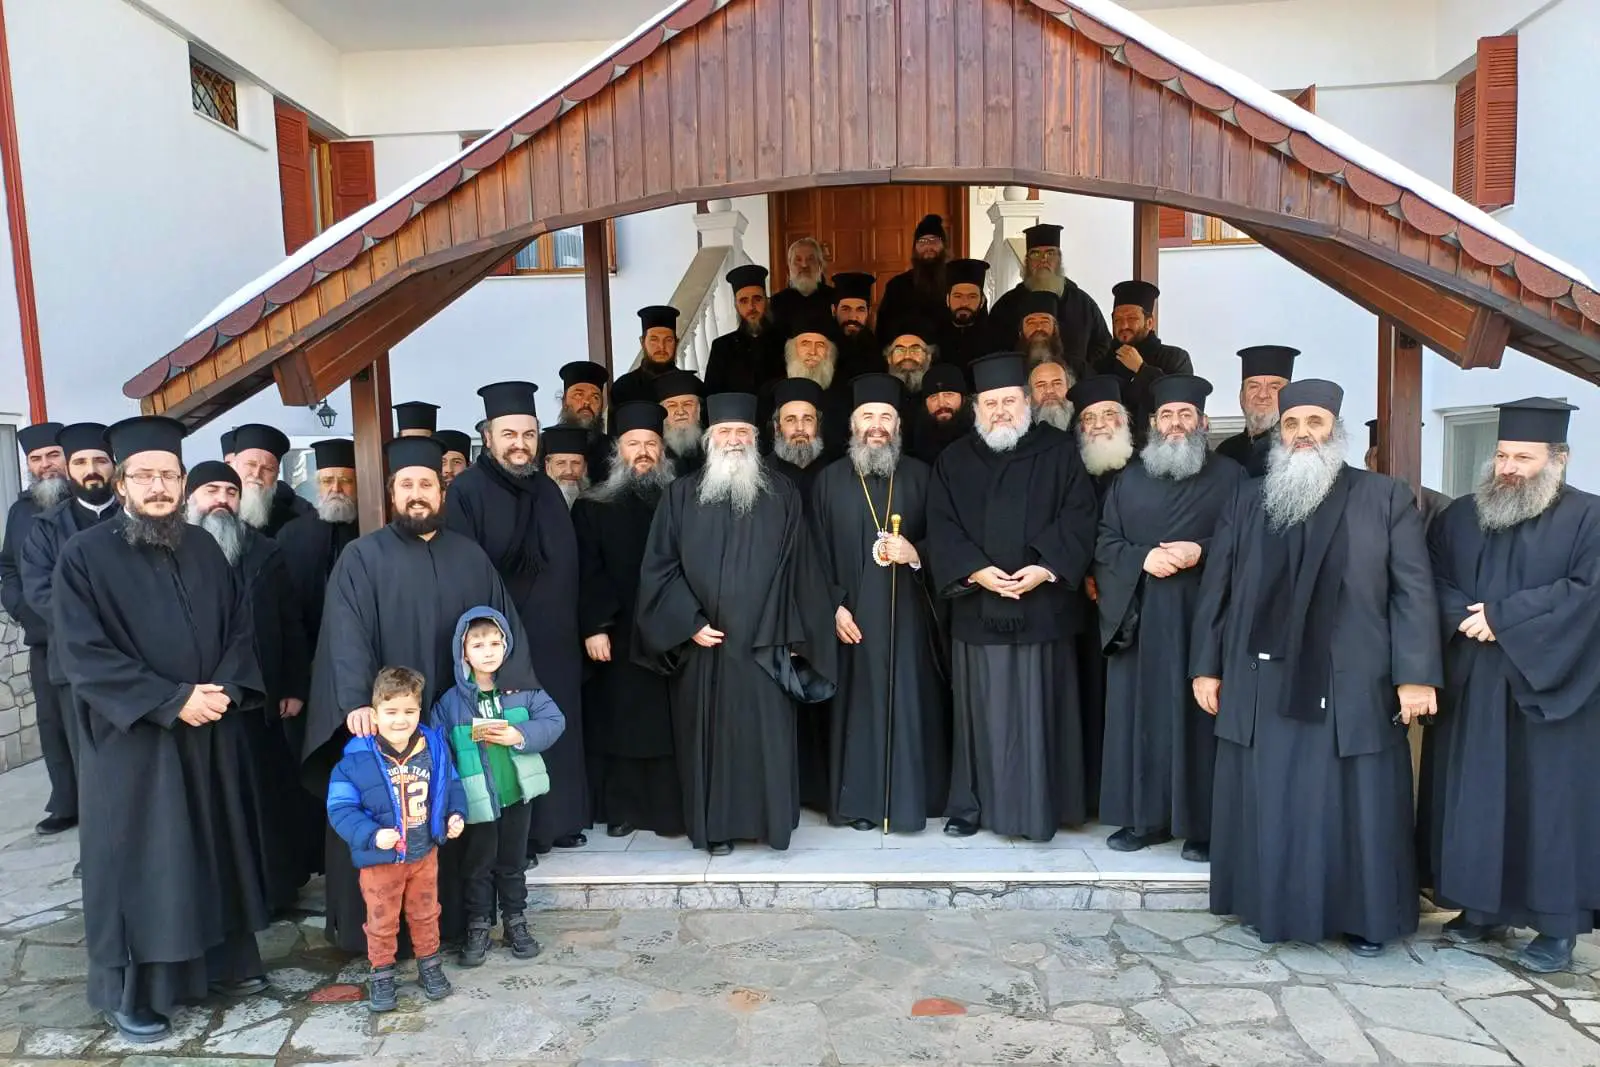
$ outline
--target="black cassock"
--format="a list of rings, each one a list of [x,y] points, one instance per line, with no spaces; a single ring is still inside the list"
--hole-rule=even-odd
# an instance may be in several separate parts
[[[933,471],[928,504],[929,565],[936,591],[950,598],[954,708],[951,788],[947,814],[1004,834],[1048,841],[1060,825],[1078,825],[1087,817],[1081,706],[1075,640],[1089,620],[1081,587],[1092,561],[1097,522],[1094,492],[1071,435],[1036,423],[1011,451],[996,453],[975,432],[947,447]],[[968,576],[992,564],[1009,573],[1036,563],[1057,576],[1014,601],[967,583]]]
[[[568,508],[559,488],[541,472],[519,479],[507,474],[487,452],[453,481],[444,506],[447,527],[476,541],[496,565],[530,639],[526,646],[541,683],[565,716],[567,728],[551,748],[542,754],[550,777],[550,793],[533,800],[530,842],[547,849],[556,839],[583,832],[592,825],[584,751],[582,694],[583,650],[578,630],[579,564],[576,538]]]
[[[971,431],[973,424],[973,415],[970,403],[965,402],[949,422],[939,422],[927,411],[925,395],[919,395],[911,408],[909,418],[903,420],[906,454],[914,456],[930,466],[936,463],[945,448]]]
[[[360,535],[358,523],[328,523],[313,512],[292,520],[277,532],[275,540],[280,548],[301,616],[305,647],[314,649],[318,646],[325,598],[330,576],[342,551]]]
[[[1192,619],[1217,517],[1245,474],[1232,460],[1212,455],[1198,474],[1181,482],[1151,476],[1136,459],[1114,480],[1103,504],[1094,573],[1099,595],[1099,642],[1106,656],[1106,713],[1099,814],[1102,821],[1143,831],[1167,829],[1179,837],[1209,840],[1215,746],[1212,719],[1194,702],[1188,669],[1188,647]],[[1191,541],[1202,546],[1201,563],[1164,578],[1151,577],[1142,569],[1148,553],[1162,542]]]
[[[836,791],[830,784],[830,723],[828,706],[823,704],[802,704],[797,709],[797,755],[801,805],[814,811],[830,816],[835,812],[832,798]],[[812,485],[830,462],[820,456],[803,468],[775,455],[767,455],[764,461],[770,470],[785,477],[794,485],[800,496],[803,510],[810,512]]]
[[[919,555],[926,555],[926,505],[931,468],[915,458],[904,457],[891,480],[859,476],[849,457],[826,466],[813,485],[811,511],[823,573],[833,588],[833,605],[848,608],[863,636],[859,644],[838,646],[838,688],[829,705],[829,814],[835,823],[863,819],[882,826],[887,801],[890,831],[916,832],[945,809],[949,784],[949,686],[924,571],[905,565],[881,568],[870,555],[880,529],[889,530],[890,514],[902,516],[901,534],[917,547]]]
[[[937,361],[954,364],[966,370],[972,362],[988,354],[1015,349],[1017,341],[1015,333],[1007,337],[998,323],[984,309],[979,311],[971,323],[965,326],[958,326],[946,311],[933,321],[940,323],[935,339],[938,347]]]
[[[1439,899],[1467,909],[1473,921],[1529,927],[1558,938],[1593,930],[1600,892],[1600,783],[1592,762],[1600,747],[1600,657],[1594,653],[1600,634],[1600,499],[1568,486],[1542,515],[1492,534],[1479,528],[1475,501],[1470,496],[1454,503],[1431,528],[1430,544],[1446,651],[1446,687],[1436,724],[1425,733],[1420,817],[1428,844],[1425,855]],[[1471,604],[1482,603],[1496,641],[1481,644],[1456,631]]]
[[[944,284],[942,265],[931,291],[917,288],[915,270],[908,270],[891,277],[885,285],[883,295],[877,306],[875,320],[879,334],[888,342],[899,332],[902,322],[938,324],[949,314],[946,300],[947,288]]]
[[[1066,366],[1087,368],[1095,366],[1114,346],[1112,337],[1102,312],[1095,300],[1070,279],[1065,279],[1065,288],[1058,300],[1057,321],[1063,344],[1063,355]],[[991,312],[991,319],[1000,339],[1008,349],[1016,348],[1022,320],[1026,317],[1023,308],[1030,292],[1024,283],[1020,282],[997,300]]]
[[[669,676],[675,743],[689,835],[697,849],[718,841],[761,840],[778,849],[786,848],[798,817],[795,702],[818,703],[833,695],[837,675],[832,614],[797,490],[785,479],[769,473],[769,485],[748,513],[736,516],[730,504],[701,505],[697,499],[701,475],[676,480],[668,489],[654,517],[642,566],[636,620],[635,659]],[[707,623],[727,635],[719,646],[704,649],[691,639]]]
[[[1122,399],[1132,421],[1131,427],[1135,443],[1142,444],[1149,434],[1151,418],[1155,410],[1150,391],[1156,381],[1167,375],[1193,374],[1192,358],[1184,349],[1164,343],[1152,332],[1132,346],[1140,353],[1143,362],[1137,372],[1130,371],[1117,356],[1116,350],[1119,346],[1114,337],[1110,343],[1110,349],[1093,368],[1095,373],[1115,376],[1122,384]]]
[[[656,379],[677,369],[676,363],[658,365],[641,359],[638,367],[619,376],[611,388],[611,401],[613,408],[632,401],[656,402]]]
[[[211,537],[188,528],[175,550],[129,546],[122,515],[72,538],[62,549],[53,590],[53,647],[72,689],[80,730],[80,832],[90,1003],[103,1011],[145,1006],[168,1016],[176,1004],[206,997],[208,981],[235,981],[264,974],[253,935],[268,924],[267,873],[261,866],[263,813],[274,800],[258,769],[246,717],[262,715],[262,691],[246,588]],[[232,703],[219,721],[195,728],[177,718],[196,683],[223,685]]]
[[[526,635],[511,599],[487,555],[471,540],[445,529],[426,541],[387,526],[354,542],[342,552],[329,582],[322,637],[315,655],[307,717],[303,772],[309,787],[325,798],[328,778],[349,737],[344,721],[349,712],[371,704],[373,682],[382,666],[404,666],[420,672],[427,681],[421,703],[425,710],[455,681],[454,632],[462,613],[486,605],[506,616],[512,628],[511,654],[496,679],[502,689],[528,688],[538,683],[527,655]],[[327,836],[327,935],[334,945],[352,953],[365,953],[364,908],[348,845],[329,830]],[[452,899],[444,867],[439,880],[446,905]],[[453,845],[441,852],[441,864],[453,857]]]
[[[661,497],[659,490],[644,494],[629,491],[608,500],[580,497],[571,512],[577,538],[580,567],[578,610],[582,636],[608,635],[611,646],[610,662],[590,662],[584,689],[585,751],[596,818],[610,824],[627,824],[667,836],[682,835],[685,829],[666,678],[632,661],[633,625],[642,563],[652,518]]]
[[[315,513],[315,508],[309,501],[297,494],[291,486],[279,480],[275,485],[269,511],[267,524],[259,532],[270,538],[275,537],[288,523],[302,516]]]
[[[1318,941],[1348,933],[1382,943],[1415,931],[1419,906],[1413,849],[1412,773],[1407,731],[1393,721],[1399,710],[1396,684],[1440,685],[1442,671],[1436,603],[1420,518],[1408,488],[1394,479],[1346,467],[1326,499],[1307,521],[1278,535],[1268,534],[1259,480],[1243,482],[1218,519],[1191,630],[1189,675],[1221,678],[1211,848],[1211,909],[1255,925],[1267,941]],[[1330,529],[1320,574],[1337,580],[1336,607],[1312,610],[1299,600],[1304,582],[1273,579],[1271,537],[1284,541],[1291,578]],[[1290,672],[1287,658],[1261,650],[1298,628],[1322,633],[1308,642],[1302,670]],[[1291,691],[1306,685],[1322,695],[1291,699]]]
[[[1270,453],[1278,436],[1274,428],[1253,437],[1245,430],[1218,443],[1215,451],[1241,465],[1249,478],[1256,479],[1264,477],[1267,472]]]
[[[787,336],[788,324],[806,316],[832,316],[832,309],[837,300],[837,293],[829,283],[823,282],[808,296],[789,285],[772,294],[769,300],[769,316],[777,328],[779,336]]]
[[[707,396],[722,392],[744,392],[758,394],[773,381],[784,377],[783,337],[770,322],[759,336],[752,336],[742,327],[718,337],[713,341],[704,372],[704,382]]]

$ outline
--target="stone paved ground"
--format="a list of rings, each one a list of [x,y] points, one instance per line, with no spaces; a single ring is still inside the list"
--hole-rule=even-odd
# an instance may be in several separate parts
[[[83,1001],[83,924],[71,871],[76,841],[32,836],[41,775],[28,768],[0,776],[0,1063],[81,1061],[131,1066],[322,1062],[745,1065],[1076,1063],[1211,1065],[1276,1063],[1600,1065],[1600,948],[1585,942],[1575,972],[1535,981],[1509,968],[1500,949],[1474,953],[1442,944],[1435,915],[1416,939],[1374,960],[1358,959],[1339,946],[1262,946],[1230,923],[1197,911],[1036,911],[978,907],[920,911],[592,911],[540,913],[535,925],[547,948],[539,960],[520,964],[502,953],[476,972],[450,968],[458,993],[442,1004],[426,1004],[413,984],[403,986],[401,1011],[374,1021],[355,997],[364,968],[320,947],[319,919],[278,923],[261,937],[275,989],[269,996],[187,1010],[170,1041],[134,1050],[114,1039]]]

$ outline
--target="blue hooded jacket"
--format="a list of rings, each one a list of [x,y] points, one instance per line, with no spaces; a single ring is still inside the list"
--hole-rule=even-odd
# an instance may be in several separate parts
[[[326,804],[331,827],[350,847],[355,868],[407,862],[410,857],[400,848],[381,850],[373,843],[379,829],[400,829],[400,800],[395,793],[375,736],[350,738],[330,779]],[[428,804],[430,835],[436,846],[447,840],[447,818],[453,814],[466,815],[466,799],[448,746],[440,734],[426,726],[417,726],[426,743],[432,767]]]
[[[512,631],[504,615],[489,606],[477,606],[462,614],[455,629],[453,651],[457,684],[439,695],[429,717],[430,725],[448,741],[465,791],[467,823],[480,823],[498,820],[502,808],[490,763],[490,743],[472,740],[471,724],[478,711],[478,686],[465,660],[464,642],[467,629],[474,620],[491,619],[499,628],[505,641],[507,659],[512,651]],[[509,750],[524,801],[549,791],[548,774],[541,756],[563,733],[566,719],[551,697],[542,689],[505,691],[497,694],[501,713],[523,736],[522,742]]]

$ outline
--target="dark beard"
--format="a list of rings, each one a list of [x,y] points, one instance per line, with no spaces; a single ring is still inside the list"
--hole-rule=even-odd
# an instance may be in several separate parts
[[[513,464],[505,461],[496,456],[494,458],[497,465],[508,475],[514,478],[523,479],[530,478],[538,471],[539,467],[537,457],[524,464]]]
[[[911,265],[913,288],[921,296],[929,300],[942,300],[945,294],[945,268],[948,252],[942,252],[934,260],[926,260],[913,254]]]
[[[418,538],[434,533],[443,528],[444,522],[442,511],[435,511],[423,518],[415,518],[405,511],[394,516],[393,524],[400,532]]]
[[[182,509],[175,509],[166,516],[155,517],[136,511],[131,504],[123,513],[123,533],[128,545],[135,547],[152,547],[175,551],[181,543],[186,524]]]
[[[108,503],[112,498],[112,488],[107,484],[92,488],[87,488],[76,482],[71,482],[72,496],[84,504],[99,508]]]
[[[48,477],[34,481],[29,489],[29,494],[35,506],[41,510],[46,509],[71,496],[72,484],[65,476],[53,475]]]
[[[591,414],[587,411],[576,411],[563,407],[558,418],[558,425],[580,428],[586,430],[594,430],[598,422],[598,417]]]
[[[765,313],[757,322],[753,323],[741,317],[738,327],[738,331],[749,337],[755,338],[764,335],[771,322],[769,313]]]

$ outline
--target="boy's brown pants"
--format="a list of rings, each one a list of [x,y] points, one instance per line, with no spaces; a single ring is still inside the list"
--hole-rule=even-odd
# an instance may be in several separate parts
[[[370,965],[375,968],[395,964],[399,926],[403,912],[407,922],[415,955],[419,959],[434,955],[440,948],[439,920],[441,911],[438,894],[438,850],[434,847],[421,861],[389,864],[359,869],[359,881],[366,908],[365,932]]]

